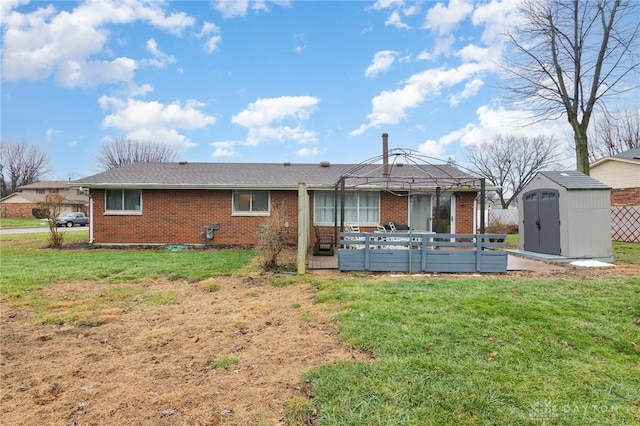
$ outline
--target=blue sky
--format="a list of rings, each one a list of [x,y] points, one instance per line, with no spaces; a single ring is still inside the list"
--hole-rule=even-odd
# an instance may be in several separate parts
[[[389,133],[389,148],[402,147],[465,164],[464,147],[492,139],[498,133],[528,134],[553,133],[572,162],[572,135],[565,119],[524,127],[528,111],[511,109],[500,87],[500,62],[508,50],[503,33],[514,23],[516,0],[417,2],[395,0],[363,1],[221,1],[140,2],[132,0],[70,2],[1,0],[2,19],[2,141],[23,141],[47,151],[51,161],[50,179],[74,179],[100,172],[96,159],[101,144],[112,139],[127,138],[165,143],[177,149],[180,159],[195,162],[305,162],[358,163],[381,154],[381,133]],[[638,108],[638,91],[619,101],[624,107]]]

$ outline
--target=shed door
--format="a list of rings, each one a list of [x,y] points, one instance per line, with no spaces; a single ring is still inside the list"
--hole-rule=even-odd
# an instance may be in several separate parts
[[[539,189],[525,193],[523,197],[524,203],[524,250],[557,255],[561,254],[560,239],[559,191],[552,189]]]

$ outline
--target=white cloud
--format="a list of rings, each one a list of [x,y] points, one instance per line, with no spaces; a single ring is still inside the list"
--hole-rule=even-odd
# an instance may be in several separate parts
[[[295,53],[300,53],[306,49],[307,48],[307,44],[305,40],[305,38],[303,34],[294,34],[294,38],[296,42],[294,49],[293,49]]]
[[[54,136],[61,133],[61,131],[53,128],[48,128],[45,132],[45,140],[48,142],[50,142]]]
[[[428,10],[423,28],[432,29],[441,35],[448,34],[457,24],[465,19],[473,10],[473,5],[463,0],[450,0],[448,6],[446,6],[440,2]]]
[[[228,19],[238,17],[246,17],[250,10],[255,11],[269,11],[269,3],[278,5],[284,7],[290,6],[290,1],[286,0],[272,1],[268,2],[263,0],[216,0],[212,3],[215,10],[216,10],[221,14],[224,19]]]
[[[448,146],[452,144],[459,144],[463,147],[492,141],[500,134],[529,137],[542,134],[554,135],[560,144],[567,145],[566,151],[570,157],[572,153],[567,144],[571,139],[571,133],[569,128],[563,120],[553,121],[546,121],[542,123],[536,123],[535,116],[531,111],[521,110],[509,110],[502,107],[494,107],[487,105],[483,105],[476,110],[476,121],[467,124],[435,140],[431,139],[422,144],[418,149],[422,154],[443,158]]]
[[[253,146],[266,142],[272,142],[294,141],[298,143],[317,143],[317,137],[314,131],[305,130],[302,126],[302,122],[308,120],[317,107],[319,99],[309,96],[283,96],[276,98],[259,99],[252,103],[244,110],[232,117],[232,122],[241,125],[249,130],[246,143]],[[292,122],[296,126],[279,125],[283,122]]]
[[[236,0],[232,1],[224,0],[221,0],[213,2],[213,7],[226,19],[236,17],[241,17],[246,16],[249,9],[249,0]]]
[[[496,43],[500,44],[505,42],[504,34],[509,27],[515,24],[517,20],[522,19],[517,13],[515,13],[521,2],[510,0],[493,0],[488,3],[479,5],[474,11],[472,15],[472,23],[477,26],[483,25],[484,29],[482,37],[482,41],[488,45]]]
[[[434,60],[441,56],[450,56],[452,48],[456,38],[452,35],[446,35],[448,36],[437,37],[435,41],[435,45],[432,51],[424,50],[418,54],[417,59],[422,60]]]
[[[321,151],[317,148],[300,148],[296,153],[297,156],[302,157],[317,156],[320,152]]]
[[[395,61],[396,58],[399,54],[399,52],[390,50],[383,50],[375,53],[374,57],[371,64],[365,71],[365,77],[375,77],[377,74],[388,71],[391,66]]]
[[[409,78],[401,88],[391,91],[384,91],[372,99],[372,112],[367,116],[368,122],[349,134],[353,136],[360,135],[369,128],[396,124],[406,117],[407,110],[417,107],[430,97],[434,98],[441,95],[442,89],[451,87],[473,78],[486,69],[485,65],[481,64],[469,63],[451,69],[439,68],[430,69],[414,75]]]
[[[462,92],[451,95],[449,100],[450,102],[450,106],[454,106],[458,104],[462,100],[475,96],[481,87],[484,85],[484,81],[478,78],[476,78],[466,83],[463,91]]]
[[[3,78],[7,80],[32,79],[45,79],[52,75],[63,85],[71,86],[78,85],[91,87],[107,82],[130,81],[137,64],[135,60],[121,57],[114,60],[98,57],[98,55],[111,55],[104,50],[111,33],[106,26],[117,24],[122,25],[140,21],[174,34],[178,34],[194,23],[194,19],[183,13],[169,13],[164,9],[168,3],[160,2],[134,2],[123,0],[108,2],[95,0],[80,4],[70,11],[59,11],[52,5],[41,7],[27,13],[21,13],[14,9],[3,16],[3,51],[2,60]]]
[[[428,140],[418,146],[418,152],[426,156],[434,158],[442,158],[445,148],[446,147],[434,140]]]
[[[168,64],[176,63],[176,58],[163,52],[159,49],[156,41],[153,38],[148,40],[146,46],[147,50],[153,55],[153,59],[148,59],[143,62],[144,63],[155,68],[162,69]]]
[[[218,141],[211,144],[215,149],[211,156],[213,158],[229,157],[238,156],[239,154],[235,149],[237,142],[233,141]]]
[[[58,65],[58,70],[56,74],[56,80],[60,85],[68,87],[94,87],[100,84],[106,83],[125,82],[132,81],[138,64],[130,58],[122,57],[111,61],[98,61],[86,62],[82,59],[76,60],[68,60]]]
[[[316,108],[320,100],[310,96],[284,96],[276,98],[259,99],[250,104],[248,108],[232,117],[232,122],[248,128],[253,128],[267,126],[274,122],[281,121],[288,118],[293,118],[299,120],[306,120]]]
[[[387,26],[392,26],[399,29],[411,29],[411,27],[407,24],[402,21],[402,18],[399,10],[394,10],[389,16],[385,22],[386,27]]]
[[[246,143],[252,146],[256,146],[263,143],[272,142],[278,142],[293,141],[300,144],[312,144],[317,142],[317,137],[314,131],[306,130],[300,126],[293,127],[285,126],[278,126],[276,127],[262,127],[250,128]]]
[[[219,35],[220,31],[220,27],[213,23],[205,21],[200,32],[199,37],[206,39],[204,46],[205,50],[209,53],[211,53],[217,50],[219,45],[223,38]]]
[[[199,110],[203,104],[190,99],[183,104],[176,102],[166,105],[155,101],[146,102],[129,98],[125,100],[112,97],[102,96],[98,101],[103,110],[112,112],[103,119],[102,125],[106,128],[113,128],[123,131],[128,138],[145,141],[151,141],[163,143],[183,148],[187,148],[196,145],[185,136],[179,133],[177,129],[190,130],[200,129],[216,122],[215,117],[206,115]]]

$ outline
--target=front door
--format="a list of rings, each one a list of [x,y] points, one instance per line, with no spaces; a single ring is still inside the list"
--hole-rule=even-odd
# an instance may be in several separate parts
[[[552,189],[538,189],[525,193],[523,196],[524,219],[523,223],[524,229],[524,242],[523,246],[525,250],[548,254],[561,255],[560,238],[559,191]]]

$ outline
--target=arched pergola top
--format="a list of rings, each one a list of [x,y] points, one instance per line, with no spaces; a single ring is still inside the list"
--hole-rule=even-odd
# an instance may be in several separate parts
[[[382,190],[402,196],[408,196],[425,191],[433,191],[439,197],[442,192],[451,191],[466,191],[479,193],[480,209],[480,233],[484,235],[484,216],[486,183],[484,178],[476,176],[470,171],[449,161],[427,156],[417,151],[403,148],[395,148],[388,151],[385,146],[382,154],[359,163],[341,175],[335,184],[336,198],[341,200],[340,229],[344,229],[344,205],[345,189],[371,189]],[[336,210],[335,222],[338,226],[338,216]]]
[[[335,187],[354,188],[365,188],[369,187],[391,191],[417,191],[438,188],[445,189],[474,190],[480,190],[482,178],[475,176],[468,171],[450,161],[440,159],[424,155],[417,151],[403,148],[394,148],[379,156],[373,157],[356,165],[340,176]]]

